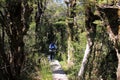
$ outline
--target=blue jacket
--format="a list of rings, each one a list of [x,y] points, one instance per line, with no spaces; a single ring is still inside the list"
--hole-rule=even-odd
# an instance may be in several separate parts
[[[49,46],[49,51],[56,50],[57,48],[57,46],[53,43],[52,42]]]

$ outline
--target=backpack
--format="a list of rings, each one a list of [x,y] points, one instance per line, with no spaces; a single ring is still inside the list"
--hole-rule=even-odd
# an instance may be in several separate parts
[[[52,43],[51,45],[51,49],[55,49],[55,44]]]
[[[56,45],[53,43],[51,43],[49,47],[50,50],[55,50],[56,49]]]

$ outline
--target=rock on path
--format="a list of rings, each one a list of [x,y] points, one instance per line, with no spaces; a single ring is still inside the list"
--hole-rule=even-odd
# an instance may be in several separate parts
[[[50,62],[51,69],[53,74],[53,80],[68,80],[67,76],[66,75],[62,69],[60,63],[59,64],[58,60],[54,60]]]

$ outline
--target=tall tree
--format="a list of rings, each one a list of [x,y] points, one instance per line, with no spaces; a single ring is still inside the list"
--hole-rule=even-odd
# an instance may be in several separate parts
[[[95,14],[91,11],[94,11],[94,8],[93,7],[89,5],[89,3],[85,5],[85,23],[86,25],[85,26],[87,34],[86,37],[87,37],[87,41],[86,48],[82,62],[81,67],[79,71],[78,75],[80,79],[84,79],[85,78],[85,74],[88,62],[90,55],[92,51],[92,48],[94,44],[94,40],[96,33],[96,24],[93,23],[95,20],[100,19],[97,15],[93,15]]]
[[[120,23],[119,19],[120,15],[120,11],[118,7],[117,8],[111,7],[111,9],[108,5],[108,7],[103,7],[99,10],[103,12],[104,12],[105,16],[102,16],[104,21],[106,25],[105,26],[107,30],[107,32],[109,36],[109,37],[113,43],[114,49],[116,50],[116,54],[118,59],[118,63],[117,74],[117,80],[119,80],[120,78],[120,43],[119,45],[120,41],[120,37],[119,39],[120,35],[119,36],[120,32],[120,24],[118,23]],[[110,13],[112,11],[115,13]],[[101,14],[103,14],[102,12]]]
[[[68,53],[67,51],[68,55],[68,64],[69,64],[74,61],[72,59],[73,53],[73,49],[72,42],[74,38],[73,39],[74,33],[74,28],[75,24],[74,23],[74,19],[76,15],[75,9],[76,7],[76,1],[78,0],[65,0],[65,2],[67,6],[67,17],[66,21],[67,29],[68,41],[67,39],[68,43],[67,41],[68,48],[67,46],[68,51],[67,49]]]
[[[43,22],[44,24],[43,19],[43,18],[47,5],[48,1],[46,0],[37,0],[36,2],[37,8],[35,17],[36,27],[35,31],[36,35],[36,47],[39,51],[43,49],[43,43],[42,36],[43,38],[42,32]]]
[[[1,53],[3,61],[4,61],[5,65],[6,66],[4,70],[7,76],[7,79],[12,80],[17,80],[21,73],[22,68],[24,64],[25,59],[24,44],[24,40],[23,42],[24,34],[25,36],[29,28],[30,18],[30,16],[32,11],[32,7],[30,7],[29,3],[28,5],[28,0],[19,0],[21,1],[15,0],[8,0],[10,1],[6,1],[6,6],[3,7],[3,11],[0,11],[1,19],[0,23],[4,26],[6,33],[9,39],[10,51],[11,52]]]
[[[111,39],[112,43],[109,44],[109,43],[108,41],[109,46],[108,50],[109,48],[110,50],[111,45],[110,44],[114,44],[111,46],[115,45],[114,46],[113,52],[111,49],[110,52],[107,54],[110,55],[111,51],[114,55],[115,53],[114,49],[115,51],[116,49],[116,54],[118,58],[118,63],[117,76],[117,80],[119,80],[119,71],[120,73],[119,68],[119,11],[118,7],[113,8],[115,7],[111,6],[113,5],[107,4],[108,6],[106,7],[103,3],[102,6],[102,11],[100,8],[100,15],[98,16],[94,15],[93,12],[94,11],[92,6],[96,5],[95,4],[89,5],[89,7],[86,6],[85,10],[86,9],[85,13],[86,19],[85,24],[86,22],[86,29],[88,33],[87,36],[88,34],[87,38],[89,42],[90,41],[88,45],[87,44],[88,48],[87,47],[85,53],[82,63],[78,76],[83,79],[84,77],[85,79],[85,73],[88,61],[89,61],[89,57],[92,50],[93,49],[94,49],[93,43],[95,42],[94,38],[97,36],[95,36],[97,32],[96,31],[96,25],[94,23],[95,20],[100,19],[104,21],[104,27],[106,27],[109,37]],[[94,54],[90,56],[94,56],[95,57],[94,55],[96,54],[93,52]],[[111,11],[115,13],[110,13]],[[94,27],[89,27],[89,26],[93,26]],[[94,52],[98,53],[97,51]],[[92,33],[93,31],[94,33],[94,34]],[[89,44],[92,43],[92,45]],[[102,44],[101,47],[103,46]],[[88,13],[90,14],[87,14]]]

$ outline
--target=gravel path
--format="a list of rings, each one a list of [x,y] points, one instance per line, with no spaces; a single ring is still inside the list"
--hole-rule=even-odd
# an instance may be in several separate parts
[[[66,75],[62,69],[60,63],[59,64],[58,60],[54,60],[50,62],[52,73],[53,71],[53,80],[68,80],[67,76]]]

